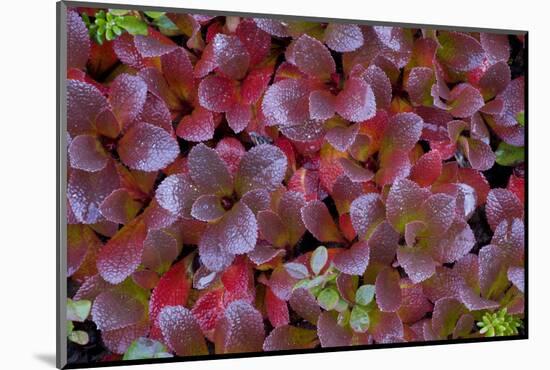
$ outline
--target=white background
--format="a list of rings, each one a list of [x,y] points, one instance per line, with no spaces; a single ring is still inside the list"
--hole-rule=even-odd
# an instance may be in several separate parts
[[[0,274],[0,362],[3,369],[30,369],[53,368],[55,361],[55,107],[55,2],[51,0],[6,0],[0,8],[0,93],[2,97],[0,105],[0,195]],[[530,31],[529,79],[530,175],[530,231],[530,339],[525,341],[377,350],[172,364],[141,368],[182,369],[271,369],[294,368],[322,370],[363,368],[448,369],[482,368],[487,369],[515,369],[547,360],[550,340],[549,295],[550,248],[545,233],[548,228],[548,192],[549,146],[550,80],[549,14],[540,1],[440,0],[436,1],[392,0],[339,0],[335,1],[275,0],[271,1],[219,0],[127,0],[137,4],[315,16],[494,28],[525,29]]]

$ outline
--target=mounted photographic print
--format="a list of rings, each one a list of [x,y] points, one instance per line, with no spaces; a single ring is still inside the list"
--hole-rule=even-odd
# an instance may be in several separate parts
[[[526,229],[527,131],[527,32],[288,16],[70,2],[60,2],[58,12],[58,367],[72,368],[471,342],[527,338]]]

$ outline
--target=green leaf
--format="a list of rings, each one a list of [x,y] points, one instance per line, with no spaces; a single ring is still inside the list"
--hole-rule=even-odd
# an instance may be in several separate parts
[[[334,308],[335,311],[339,312],[343,312],[347,309],[349,305],[348,304],[345,300],[340,298],[337,304]]]
[[[352,310],[349,321],[350,326],[353,331],[360,333],[364,333],[368,330],[370,323],[369,315],[368,310],[361,306],[356,305]]]
[[[524,147],[519,147],[510,145],[504,142],[501,142],[498,147],[495,153],[496,157],[496,162],[503,166],[514,166],[520,163],[524,162],[524,158],[525,152]]]
[[[77,330],[78,331],[73,331],[68,335],[68,339],[72,342],[76,343],[80,345],[86,345],[89,341],[89,337],[87,333],[83,331]]]
[[[166,346],[159,342],[155,340],[150,339],[141,337],[133,341],[127,350],[123,357],[123,360],[149,359],[156,358],[173,357],[167,350]]]
[[[166,12],[150,11],[144,11],[144,14],[153,19],[156,19],[162,17],[165,13]]]
[[[357,304],[365,306],[369,304],[373,299],[375,294],[375,286],[373,285],[361,285],[356,292],[355,300]]]
[[[350,320],[350,310],[348,309],[338,313],[338,315],[337,322],[339,326],[344,327],[348,325]]]
[[[284,266],[288,274],[294,278],[299,279],[304,279],[308,277],[309,273],[306,267],[303,264],[291,262],[290,263],[286,263]]]
[[[124,16],[122,17],[117,17],[115,21],[116,25],[124,29],[132,35],[148,35],[147,24],[143,21],[134,16]]]
[[[329,287],[331,288],[326,288],[321,291],[318,296],[317,300],[320,306],[327,311],[332,310],[338,305],[340,298],[338,293],[336,289]]]
[[[72,321],[67,321],[67,336],[70,335],[74,328],[74,325]]]
[[[91,307],[91,301],[87,300],[73,301],[70,297],[67,301],[67,320],[81,322],[85,321],[89,315]]]
[[[312,270],[315,275],[318,275],[323,268],[326,264],[328,260],[328,252],[327,248],[323,246],[318,246],[312,254],[310,261],[310,266]]]
[[[105,35],[107,40],[110,41],[114,40],[115,36],[115,35],[112,30],[111,28],[108,28]]]
[[[110,13],[113,15],[118,16],[123,16],[129,13],[129,10],[121,9],[110,9],[109,12]]]
[[[165,15],[162,16],[154,20],[154,24],[158,27],[161,32],[178,32],[179,28],[172,21],[172,20]]]
[[[525,124],[525,115],[524,111],[522,111],[517,114],[516,119],[519,125],[523,127]]]

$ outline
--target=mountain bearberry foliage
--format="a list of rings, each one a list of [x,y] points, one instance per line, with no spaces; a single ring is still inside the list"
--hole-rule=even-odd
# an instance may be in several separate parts
[[[70,360],[76,362],[302,349],[522,334],[524,303],[524,37],[512,35],[331,23],[82,8],[68,10],[67,113],[68,307]]]

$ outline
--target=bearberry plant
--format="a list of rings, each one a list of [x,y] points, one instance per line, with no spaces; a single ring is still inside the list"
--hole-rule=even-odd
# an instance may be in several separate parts
[[[67,12],[67,254],[69,359],[72,363],[286,350],[524,334],[524,301],[525,103],[524,36],[515,35],[304,21],[106,9],[72,8]]]

